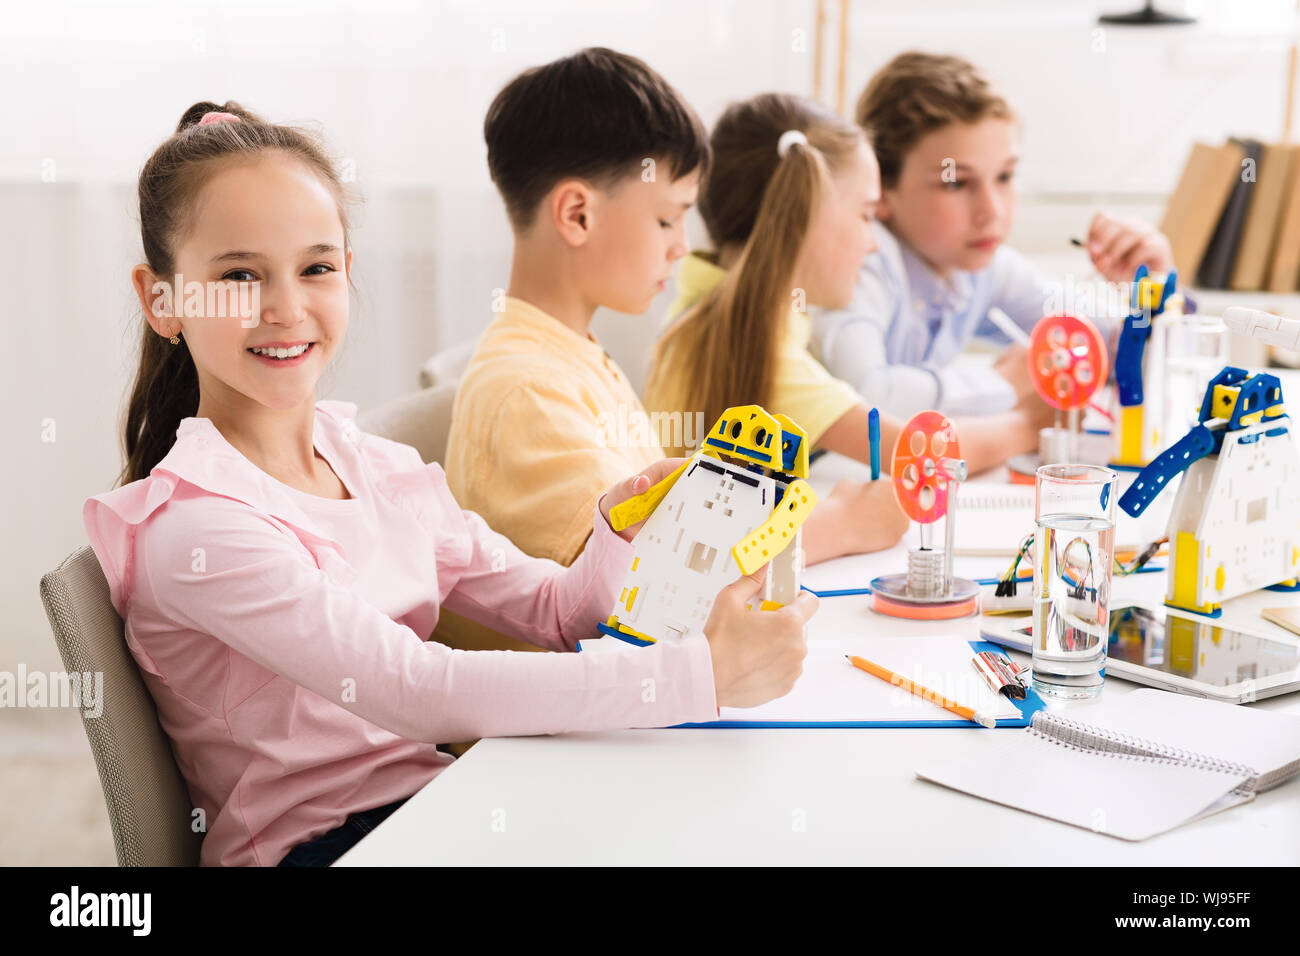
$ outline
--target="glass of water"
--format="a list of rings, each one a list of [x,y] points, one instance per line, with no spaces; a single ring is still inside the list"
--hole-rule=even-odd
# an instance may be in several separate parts
[[[1065,699],[1093,698],[1101,692],[1109,633],[1109,598],[1113,557],[1115,505],[1118,475],[1106,467],[1078,464],[1051,464],[1037,468],[1032,667],[1033,686],[1040,694]]]
[[[1221,318],[1194,313],[1186,315],[1171,314],[1160,318],[1155,330],[1163,337],[1163,384],[1154,388],[1159,391],[1162,408],[1160,445],[1169,445],[1198,423],[1198,414],[1208,382],[1228,364],[1228,329]]]

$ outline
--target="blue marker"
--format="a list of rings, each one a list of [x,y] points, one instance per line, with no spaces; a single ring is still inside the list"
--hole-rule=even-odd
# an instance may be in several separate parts
[[[869,434],[871,465],[871,476],[873,481],[879,479],[880,475],[880,418],[878,409],[872,408],[869,413]]]

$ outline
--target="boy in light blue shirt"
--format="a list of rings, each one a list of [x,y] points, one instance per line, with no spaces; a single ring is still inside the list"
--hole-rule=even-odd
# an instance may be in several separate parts
[[[900,418],[931,407],[948,414],[990,414],[1038,399],[1030,380],[1023,346],[1006,347],[991,369],[953,363],[973,337],[1004,345],[1010,341],[987,317],[997,307],[1028,333],[1051,305],[1053,286],[1024,256],[1003,244],[1015,213],[1014,177],[1019,137],[1012,111],[971,64],[955,57],[906,52],[893,59],[869,83],[858,104],[857,120],[866,130],[879,161],[883,191],[876,215],[885,228],[876,228],[879,251],[866,259],[850,307],[815,315],[812,348],[833,375],[854,385],[866,401]],[[1165,237],[1148,225],[1097,214],[1090,225],[1086,247],[1096,270],[1109,281],[1130,281],[1139,263],[1158,273],[1172,269],[1172,253]],[[1114,321],[1092,316],[1107,339],[1118,330]]]

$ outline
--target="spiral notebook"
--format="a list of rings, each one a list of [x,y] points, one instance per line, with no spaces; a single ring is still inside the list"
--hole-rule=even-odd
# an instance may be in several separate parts
[[[1109,706],[1097,723],[1087,724],[1044,710],[1035,715],[1030,728],[1010,736],[1001,735],[963,760],[917,768],[917,777],[990,801],[1130,841],[1142,840],[1254,799],[1255,795],[1300,773],[1300,718],[1149,689],[1129,693]]]

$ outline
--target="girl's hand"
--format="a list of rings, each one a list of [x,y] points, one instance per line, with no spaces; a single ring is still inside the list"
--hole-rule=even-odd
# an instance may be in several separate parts
[[[610,510],[623,502],[644,492],[677,469],[687,459],[683,458],[671,458],[660,460],[638,474],[621,481],[609,489],[600,499],[599,506],[602,515],[607,523],[612,527],[610,520]],[[644,524],[644,520],[617,532],[626,541],[631,542]]]
[[[1023,402],[1027,396],[1035,395],[1035,388],[1030,374],[1027,348],[1019,343],[1013,343],[1002,352],[995,361],[993,368],[995,372],[1006,380],[1014,388],[1017,404]]]
[[[1109,282],[1131,282],[1138,265],[1146,264],[1150,271],[1166,273],[1174,268],[1172,249],[1167,238],[1150,224],[1137,220],[1121,219],[1097,212],[1090,223],[1086,247],[1094,266]]]
[[[846,553],[866,553],[892,547],[901,539],[910,526],[910,521],[897,502],[891,477],[883,477],[875,481],[862,482],[851,478],[841,479],[833,488],[827,500],[833,512],[838,504],[844,511],[835,518],[836,532],[847,545]]]
[[[767,574],[765,566],[754,574],[742,577],[719,592],[704,628],[710,647],[718,706],[752,707],[788,694],[800,675],[807,650],[804,627],[818,608],[818,597],[803,589],[791,604],[773,611],[747,610],[745,602],[759,594]]]
[[[1033,431],[1033,448],[1037,449],[1038,437],[1038,431],[1042,428],[1051,427],[1055,425],[1059,412],[1053,407],[1047,404],[1035,390],[1023,397],[1012,411],[1023,414]]]
[[[995,433],[984,437],[985,442],[991,441],[999,464],[1014,455],[1039,450],[1041,429],[1054,426],[1058,412],[1035,394],[996,420],[999,426]],[[963,449],[969,462],[972,453],[963,442]],[[968,472],[973,475],[979,473],[968,465]]]

